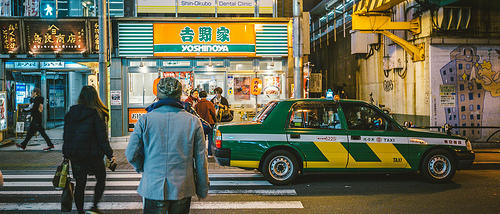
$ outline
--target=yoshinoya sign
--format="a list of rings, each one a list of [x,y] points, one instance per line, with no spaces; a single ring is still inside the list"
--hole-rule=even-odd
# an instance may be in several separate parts
[[[154,23],[154,56],[244,56],[255,56],[255,33],[254,24],[242,23]]]

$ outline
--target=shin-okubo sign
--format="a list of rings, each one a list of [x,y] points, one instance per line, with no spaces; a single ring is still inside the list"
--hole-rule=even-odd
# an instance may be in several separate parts
[[[154,56],[255,56],[255,33],[254,24],[240,23],[156,23],[153,25],[154,31]]]
[[[1,91],[0,94],[0,131],[3,131],[7,129],[7,95],[5,91]]]
[[[215,9],[216,1],[214,0],[178,0],[178,12],[181,13],[215,13]]]
[[[81,21],[71,21],[63,22],[51,21],[47,22],[37,21],[25,21],[25,24],[28,49],[31,53],[51,53],[55,52],[68,53],[82,53],[87,51],[85,27],[85,22]]]
[[[221,14],[254,14],[256,10],[256,0],[181,0],[137,0],[137,13],[176,13],[176,2],[177,4],[177,13],[210,14],[216,13]],[[271,14],[273,10],[273,0],[258,0],[259,8],[259,14]]]
[[[17,53],[19,52],[20,42],[20,37],[19,22],[15,21],[3,21],[1,22],[0,23],[0,30],[1,36],[0,34],[1,42],[0,53]]]

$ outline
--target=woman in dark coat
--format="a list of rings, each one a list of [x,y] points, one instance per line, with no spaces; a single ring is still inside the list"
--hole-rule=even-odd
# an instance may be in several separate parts
[[[69,159],[71,163],[73,175],[76,180],[76,184],[74,196],[76,206],[79,213],[84,213],[84,195],[87,178],[88,173],[95,174],[96,180],[92,211],[99,213],[97,205],[102,197],[104,191],[106,175],[105,166],[103,159],[105,154],[110,161],[115,161],[112,150],[110,146],[107,131],[107,122],[109,119],[109,111],[101,101],[94,87],[85,85],[82,89],[78,100],[78,104],[71,107],[69,112],[65,116],[63,153],[64,157]]]

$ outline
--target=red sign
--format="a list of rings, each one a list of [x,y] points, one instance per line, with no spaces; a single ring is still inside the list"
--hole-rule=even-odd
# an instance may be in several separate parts
[[[142,115],[147,113],[147,111],[143,108],[129,108],[128,111],[128,131],[131,132],[134,130],[134,126]]]
[[[253,95],[257,95],[261,94],[262,90],[262,80],[258,78],[253,78],[251,82],[251,94]]]

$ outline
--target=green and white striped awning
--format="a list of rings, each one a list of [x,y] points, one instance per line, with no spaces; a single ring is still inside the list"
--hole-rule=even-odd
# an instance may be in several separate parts
[[[256,56],[271,57],[278,56],[276,57],[284,56],[288,56],[288,39],[287,24],[255,24],[256,38]]]
[[[119,49],[119,56],[128,57],[144,57],[153,56],[153,23],[120,23],[118,27],[119,37],[118,45]]]

